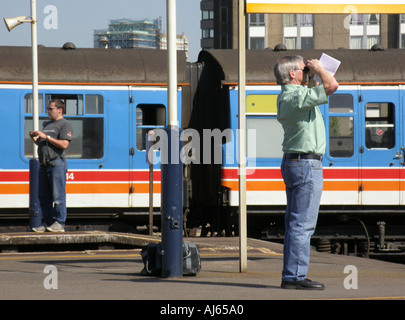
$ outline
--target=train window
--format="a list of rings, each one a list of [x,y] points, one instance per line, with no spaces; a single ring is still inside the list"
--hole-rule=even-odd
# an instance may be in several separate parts
[[[55,99],[59,99],[65,102],[65,115],[82,115],[83,113],[83,95],[67,94],[46,94],[45,97],[45,106],[48,106],[50,100]]]
[[[395,111],[394,104],[390,103],[367,103],[365,107],[366,108],[365,117],[365,137],[366,147],[370,149],[377,148],[390,149],[394,148],[395,144]]]
[[[96,95],[91,95],[85,96],[84,100],[91,107],[85,112],[93,115],[91,117],[85,117],[83,114],[83,95],[61,94],[45,94],[45,106],[47,106],[50,100],[58,98],[64,100],[66,104],[66,108],[65,117],[71,122],[73,129],[73,133],[72,140],[66,153],[67,159],[101,159],[104,155],[104,115],[103,100],[102,96]],[[24,101],[24,110],[25,114],[24,125],[24,154],[26,158],[32,158],[33,152],[33,144],[28,134],[33,128],[32,113],[32,94],[26,94]],[[40,131],[43,126],[43,122],[49,121],[41,99],[40,104],[40,121],[39,125]],[[99,114],[95,117],[94,114]]]
[[[247,134],[247,156],[250,158],[282,158],[283,154],[282,149],[283,134],[284,136],[283,130],[281,125],[276,118],[252,118],[248,117],[246,122]],[[249,135],[253,132],[250,130],[255,130],[255,140]],[[250,144],[251,141],[255,141],[255,145]],[[271,133],[270,138],[269,137],[269,133]]]
[[[32,94],[26,94],[24,100],[24,113],[33,113],[33,103]],[[43,96],[42,94],[38,94],[38,100],[39,112],[41,113],[43,109]]]
[[[104,136],[103,132],[104,124],[104,118],[67,118],[72,125],[73,129],[73,135],[72,140],[66,153],[67,158],[78,159],[101,159],[104,154]]]
[[[329,154],[333,157],[347,158],[353,156],[354,152],[354,148],[353,125],[353,117],[343,117],[334,116],[329,118]]]
[[[103,97],[100,95],[86,95],[85,98],[85,113],[88,114],[103,114],[104,112],[104,106]]]
[[[146,146],[146,136],[147,132],[153,129],[158,128],[163,128],[166,124],[166,109],[164,105],[158,104],[139,104],[136,109],[136,146],[138,150],[145,150]]]
[[[72,125],[73,129],[73,134],[71,142],[67,151],[66,152],[67,159],[99,159],[103,157],[104,151],[104,137],[103,132],[104,124],[103,126],[104,118],[70,118],[66,117]],[[29,131],[31,131],[33,127],[32,117],[28,118],[25,118],[24,129],[24,154],[26,158],[32,158],[33,152],[33,145],[32,141],[29,137]],[[49,120],[46,118],[40,118],[39,128],[41,129],[44,122]]]
[[[329,113],[353,113],[353,99],[352,95],[340,94],[334,94],[329,97]]]

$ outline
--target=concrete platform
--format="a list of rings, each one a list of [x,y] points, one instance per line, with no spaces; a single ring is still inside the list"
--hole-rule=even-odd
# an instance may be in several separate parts
[[[134,246],[144,246],[150,243],[156,243],[160,242],[160,238],[158,237],[135,234],[131,234],[115,232],[95,231],[83,231],[79,232],[73,232],[53,233],[49,232],[39,233],[32,232],[10,233],[0,233],[0,248],[17,248],[20,246],[45,245],[63,245],[86,244],[120,244]]]
[[[357,257],[312,252],[309,278],[323,282],[327,288],[323,291],[289,290],[280,288],[282,264],[282,245],[254,239],[248,239],[248,263],[247,272],[239,273],[239,259],[238,238],[185,238],[184,241],[194,242],[200,247],[202,270],[197,276],[185,276],[177,278],[165,278],[142,276],[140,273],[143,267],[139,249],[121,250],[90,250],[71,252],[0,253],[0,274],[1,284],[0,299],[69,300],[158,300],[154,307],[167,305],[167,301],[178,306],[184,301],[201,301],[224,304],[228,300],[235,300],[233,304],[246,300],[253,301],[276,300],[362,300],[405,300],[405,265],[385,262]],[[86,232],[78,234],[30,234],[0,235],[0,243],[25,243],[34,237],[38,241],[94,241],[96,237],[110,243],[114,241],[143,244],[161,240],[157,237],[153,237],[127,234]],[[56,280],[56,288],[51,288]]]

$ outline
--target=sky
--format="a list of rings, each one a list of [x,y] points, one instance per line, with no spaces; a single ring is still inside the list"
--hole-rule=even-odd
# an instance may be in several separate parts
[[[132,19],[151,19],[162,18],[162,31],[166,32],[167,28],[166,15],[166,0],[37,0],[38,44],[50,47],[62,47],[65,42],[73,42],[77,48],[93,48],[93,29],[107,29],[110,20],[123,18]],[[25,23],[16,27],[9,33],[2,18],[10,18],[20,16],[31,16],[31,0],[0,0],[0,46],[31,46],[31,27],[29,23]],[[196,62],[200,49],[200,40],[201,36],[200,25],[200,0],[177,0],[177,34],[184,34],[188,37],[189,45],[189,61]]]

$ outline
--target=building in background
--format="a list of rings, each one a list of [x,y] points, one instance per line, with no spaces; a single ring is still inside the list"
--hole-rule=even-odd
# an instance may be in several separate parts
[[[94,48],[105,47],[119,49],[146,48],[144,49],[159,49],[159,40],[161,27],[161,23],[160,19],[152,19],[154,20],[146,19],[141,20],[121,19],[112,19],[108,25],[108,29],[94,30]]]
[[[248,49],[257,49],[272,48],[283,43],[287,49],[336,49],[340,48],[353,49],[369,49],[375,44],[380,44],[385,48],[405,48],[405,15],[368,14],[253,14],[248,14],[246,24],[246,45]],[[206,49],[236,49],[238,34],[238,0],[201,0],[200,4],[201,12],[201,48]]]
[[[183,34],[181,35],[177,35],[176,38],[176,42],[177,50],[186,52],[186,57],[188,57],[188,37]],[[159,49],[163,50],[167,50],[167,34],[162,33],[160,34],[159,45]]]
[[[144,49],[158,49],[167,50],[167,38],[166,34],[161,33],[161,18],[156,19],[144,19],[140,20],[124,19],[111,19],[107,29],[94,30],[93,36],[94,46],[96,48],[129,49],[139,48]],[[177,50],[188,52],[188,38],[184,35],[177,35]]]

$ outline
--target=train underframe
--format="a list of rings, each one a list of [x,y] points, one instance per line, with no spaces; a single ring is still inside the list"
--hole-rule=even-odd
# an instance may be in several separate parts
[[[403,207],[372,206],[368,207],[362,206],[321,206],[316,229],[312,238],[311,242],[317,251],[348,255],[354,255],[377,258],[380,256],[405,256],[405,216]],[[284,215],[281,208],[271,210],[268,208],[256,208],[250,211],[250,220],[252,224],[265,226],[260,232],[260,239],[282,243],[284,235]]]
[[[381,256],[405,256],[405,214],[402,206],[321,206],[316,229],[311,242],[317,251],[348,255],[354,255],[377,258]],[[106,208],[102,209],[70,208],[68,214],[67,231],[77,231],[98,230],[122,232],[149,233],[149,213],[146,209],[136,210],[130,210],[123,208]],[[185,206],[183,216],[184,220],[183,229],[185,237],[199,236],[203,237],[216,236],[239,236],[239,208],[229,206],[222,194],[217,205],[200,206],[198,209],[199,215],[195,215],[196,208]],[[247,206],[247,231],[248,237],[279,243],[283,243],[284,233],[284,206]],[[0,232],[27,231],[29,222],[28,210],[17,210],[0,212]],[[153,229],[155,233],[160,231],[161,218],[159,208],[154,208],[153,215]]]

